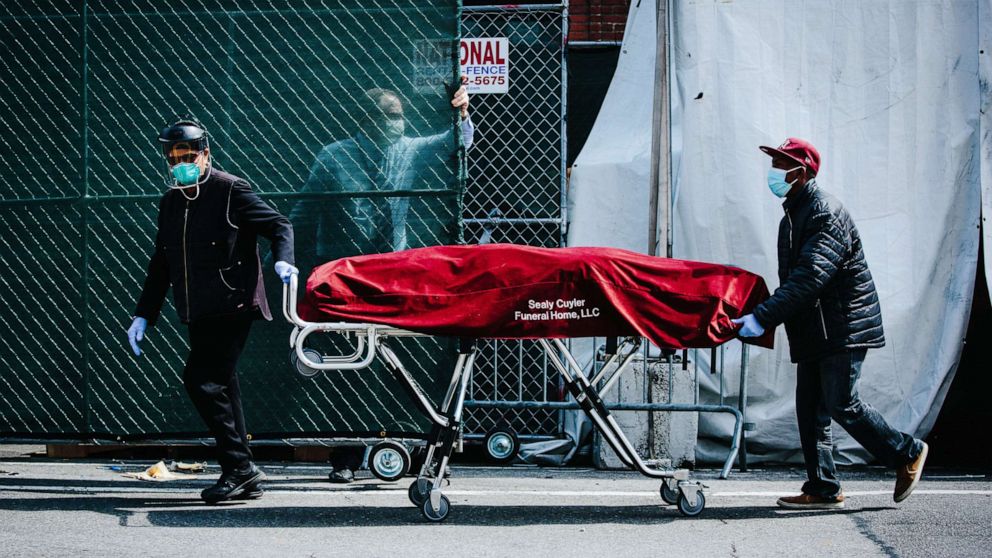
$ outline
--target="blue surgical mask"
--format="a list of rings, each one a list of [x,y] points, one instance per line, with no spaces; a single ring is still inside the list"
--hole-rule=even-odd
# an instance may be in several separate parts
[[[171,170],[173,176],[180,185],[191,185],[196,184],[200,176],[200,169],[198,165],[194,163],[177,163]]]
[[[792,188],[795,181],[787,182],[785,180],[787,174],[801,167],[796,167],[792,169],[785,170],[772,167],[769,169],[767,179],[768,185],[773,194],[780,198],[785,197]]]
[[[396,119],[389,119],[386,123],[384,129],[384,136],[387,143],[392,144],[399,140],[403,135],[405,127],[405,121],[401,118]]]

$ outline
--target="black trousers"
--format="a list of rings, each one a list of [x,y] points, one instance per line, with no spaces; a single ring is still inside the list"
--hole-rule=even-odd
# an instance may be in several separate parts
[[[252,457],[249,446],[242,407],[240,389],[235,367],[247,340],[254,314],[247,312],[240,314],[202,318],[189,324],[190,351],[183,374],[184,386],[198,413],[215,439],[218,452],[218,460],[225,473],[248,464]]]
[[[861,400],[857,387],[866,350],[861,349],[837,353],[817,360],[799,363],[797,373],[796,407],[800,437],[808,478],[802,489],[803,493],[823,497],[836,497],[841,491],[832,452],[831,418],[835,421],[878,460],[892,469],[912,462],[922,450],[922,443],[908,434],[897,431],[873,407]]]
[[[335,447],[330,457],[331,466],[335,470],[340,470],[346,468],[356,472],[360,467],[366,450],[365,446],[341,446]]]

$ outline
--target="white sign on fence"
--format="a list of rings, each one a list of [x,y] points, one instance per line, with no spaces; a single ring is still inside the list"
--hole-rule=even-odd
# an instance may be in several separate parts
[[[467,38],[461,40],[459,57],[461,69],[462,82],[471,94],[507,93],[509,84],[509,61],[508,42],[507,38]]]

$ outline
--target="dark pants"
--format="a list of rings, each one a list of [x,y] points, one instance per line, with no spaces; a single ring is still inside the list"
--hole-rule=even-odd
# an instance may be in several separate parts
[[[355,471],[360,468],[365,452],[365,446],[342,446],[334,448],[330,459],[333,470],[349,469]]]
[[[225,473],[248,464],[252,457],[249,447],[242,407],[239,384],[235,366],[245,345],[253,319],[251,312],[227,316],[202,318],[189,324],[190,352],[183,375],[184,385],[197,411],[216,441],[219,463]]]
[[[800,437],[808,478],[801,491],[807,494],[824,497],[836,497],[841,491],[832,455],[831,418],[835,421],[879,461],[889,467],[895,468],[909,463],[915,459],[922,449],[922,444],[911,436],[897,431],[888,424],[878,411],[860,399],[857,388],[857,383],[866,351],[862,349],[833,354],[818,360],[799,363],[797,374],[796,406]]]

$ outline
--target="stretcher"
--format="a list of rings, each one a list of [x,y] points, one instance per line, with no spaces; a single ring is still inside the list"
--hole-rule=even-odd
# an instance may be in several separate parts
[[[660,497],[688,517],[700,514],[705,506],[704,485],[690,479],[688,470],[655,468],[641,458],[603,402],[603,396],[630,367],[644,337],[659,347],[671,349],[712,348],[737,337],[732,319],[747,313],[769,296],[763,278],[735,267],[646,256],[623,250],[604,248],[544,248],[495,244],[476,246],[441,246],[334,260],[315,269],[307,281],[303,299],[298,301],[299,279],[293,275],[283,294],[283,315],[294,327],[289,343],[298,364],[315,371],[357,371],[368,367],[378,357],[432,424],[423,464],[407,495],[428,521],[442,522],[450,513],[451,503],[441,490],[452,452],[459,440],[467,389],[472,373],[479,339],[536,339],[577,405],[589,418],[623,463],[650,478],[661,479]],[[389,344],[393,338],[443,336],[459,338],[459,353],[444,396],[437,406],[429,400]],[[619,338],[601,371],[590,379],[562,339],[593,336]],[[344,335],[354,349],[348,354],[327,355],[306,346],[307,337],[314,334]],[[750,342],[771,348],[773,331]]]

